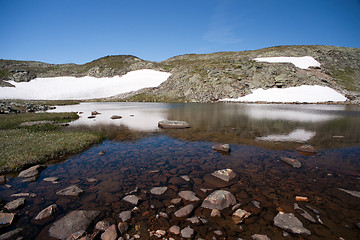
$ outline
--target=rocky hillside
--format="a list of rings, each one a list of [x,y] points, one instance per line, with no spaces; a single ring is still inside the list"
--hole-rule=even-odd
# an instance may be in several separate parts
[[[360,100],[360,49],[328,46],[280,46],[251,51],[231,52],[223,52],[208,54],[189,54],[174,57],[159,63],[145,61],[133,56],[108,56],[83,65],[67,64],[57,65],[34,62],[25,62],[5,60],[0,60],[1,67],[0,80],[12,79],[16,81],[27,81],[36,77],[69,76],[83,76],[88,75],[98,77],[107,77],[117,75],[122,75],[132,70],[145,69],[145,68],[165,71],[173,73],[169,79],[158,87],[151,89],[146,89],[136,92],[115,97],[125,101],[171,101],[204,102],[216,101],[223,98],[236,98],[251,93],[251,89],[262,88],[266,89],[276,87],[281,88],[304,85],[303,84],[328,86],[339,91],[352,100]],[[259,57],[294,57],[311,56],[321,63],[321,67],[313,68],[304,70],[296,67],[290,63],[273,63],[257,62],[252,59]],[[1,81],[3,86],[8,83]]]

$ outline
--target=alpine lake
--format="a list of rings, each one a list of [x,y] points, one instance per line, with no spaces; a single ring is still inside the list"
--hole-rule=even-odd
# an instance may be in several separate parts
[[[74,210],[99,211],[85,230],[99,240],[102,232],[96,234],[95,223],[105,221],[111,225],[115,224],[115,231],[125,239],[184,239],[188,237],[192,239],[266,239],[264,235],[271,239],[360,239],[360,106],[346,105],[292,104],[194,103],[110,103],[90,102],[77,105],[59,106],[53,112],[78,112],[81,117],[63,129],[73,128],[101,132],[105,138],[102,142],[79,154],[68,156],[65,160],[49,163],[35,182],[23,182],[23,178],[12,175],[7,175],[9,188],[0,184],[0,198],[8,202],[15,199],[11,194],[24,193],[34,193],[35,197],[26,197],[26,205],[15,212],[18,216],[13,226],[0,229],[1,234],[22,227],[22,239],[57,239],[49,233],[54,224]],[[224,190],[232,194],[236,199],[219,212],[203,206],[204,200],[216,190]],[[179,120],[188,122],[191,127],[184,129],[160,129],[157,123],[162,120]],[[39,212],[55,203],[58,209],[54,215],[40,221],[34,219]],[[84,191],[78,196],[59,196],[56,192],[74,185]],[[121,234],[118,226],[123,220],[119,214],[131,210],[130,219],[126,220],[128,228]],[[230,151],[215,151],[213,146],[219,144],[229,144]],[[191,203],[194,207],[180,217],[176,212]],[[275,223],[275,218],[280,214],[292,214],[288,219],[280,219],[281,224]],[[228,182],[213,174],[217,170],[229,177]],[[130,195],[136,201],[132,203],[123,199]],[[240,208],[244,214],[239,217],[233,216]],[[43,181],[50,177],[56,177],[55,182]],[[166,191],[154,194],[154,187]],[[294,221],[298,224],[297,219],[303,226],[291,226]],[[297,233],[297,228],[302,228],[308,231]],[[95,110],[98,114],[88,119]],[[122,116],[112,120],[113,115]],[[302,145],[306,150],[300,151]]]

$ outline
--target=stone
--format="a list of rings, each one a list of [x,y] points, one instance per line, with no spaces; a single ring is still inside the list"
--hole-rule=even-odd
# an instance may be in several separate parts
[[[193,236],[194,232],[194,230],[189,226],[187,226],[187,227],[181,230],[181,237],[186,238],[191,238]]]
[[[168,188],[169,187],[155,187],[151,189],[150,192],[155,195],[161,195],[165,193]]]
[[[194,205],[192,204],[188,204],[190,205],[187,205],[181,208],[174,213],[175,216],[179,218],[186,217],[193,211],[194,207]]]
[[[274,218],[274,225],[286,231],[289,231],[293,233],[298,234],[311,235],[311,233],[308,229],[304,228],[302,223],[298,218],[297,219],[293,213],[289,213],[279,212]]]
[[[0,185],[2,185],[6,184],[7,180],[5,176],[1,175],[0,178]]]
[[[212,145],[212,149],[218,152],[225,153],[229,153],[230,151],[230,145],[228,144],[217,144],[213,146]]]
[[[214,233],[218,236],[222,236],[223,235],[222,231],[218,230],[215,230]]]
[[[219,210],[222,210],[226,208],[236,204],[236,199],[233,194],[228,191],[224,190],[217,190],[215,191],[206,197],[202,204],[203,209],[204,208],[213,209],[215,208]]]
[[[305,145],[301,146],[297,148],[296,147],[296,151],[301,152],[299,153],[303,153],[307,155],[311,155],[317,153],[317,151],[313,146],[309,145]]]
[[[171,226],[169,230],[170,232],[171,233],[175,235],[179,235],[180,233],[180,227],[178,226],[172,226],[172,228]]]
[[[23,183],[36,182],[37,181],[37,177],[30,177],[28,178],[24,178],[26,179],[22,180]]]
[[[116,119],[120,119],[123,117],[118,115],[114,115],[110,117],[112,118],[111,119],[115,120]]]
[[[197,196],[196,198],[196,194],[194,192],[190,191],[180,191],[178,195],[183,199],[189,201],[198,201],[200,200]]]
[[[87,117],[89,119],[93,119],[97,117],[92,115]]]
[[[24,239],[22,238],[21,237],[21,233],[23,229],[24,228],[17,228],[13,230],[0,235],[0,240],[10,240],[15,239],[19,240],[20,239]]]
[[[196,224],[200,223],[200,221],[199,217],[195,216],[194,217],[188,218],[187,217],[187,221],[191,222],[192,224]]]
[[[190,124],[184,121],[177,121],[163,120],[158,122],[158,126],[159,128],[168,129],[179,129],[190,128]]]
[[[49,229],[49,235],[54,238],[61,239],[65,239],[70,236],[71,236],[72,233],[77,232],[83,230],[85,231],[99,215],[100,213],[101,212],[97,211],[76,210],[69,213],[65,216],[51,225]]]
[[[214,208],[215,209],[212,209],[210,216],[213,217],[221,217],[221,213],[218,209]]]
[[[300,207],[299,206],[297,203],[294,203],[294,210],[298,210],[302,211],[301,216],[302,216],[306,219],[312,222],[312,223],[316,223],[316,220],[306,211]]]
[[[101,231],[105,231],[110,225],[110,223],[106,221],[100,221],[96,223],[95,228],[96,230]]]
[[[124,211],[119,214],[119,218],[124,222],[125,222],[131,219],[132,213],[131,215],[131,211]]]
[[[103,150],[99,152],[99,156],[102,156],[106,154],[106,152],[107,151]]]
[[[54,215],[58,210],[58,208],[56,204],[53,204],[44,209],[40,212],[39,212],[35,218],[35,220],[42,220],[50,217]]]
[[[8,213],[0,212],[0,227],[3,226],[7,226],[12,224],[15,218],[16,214],[12,213]]]
[[[112,225],[106,229],[104,233],[101,236],[101,240],[117,240],[118,234],[117,235],[116,225],[114,224]]]
[[[283,157],[279,158],[281,159],[281,161],[287,164],[292,166],[294,168],[299,168],[303,165],[300,163],[301,162],[297,160],[292,158]]]
[[[272,240],[266,235],[255,234],[251,236],[253,240]]]
[[[166,235],[166,231],[164,230],[156,230],[156,232],[155,233],[163,237],[164,236]]]
[[[223,170],[218,170],[212,173],[211,175],[215,177],[219,178],[224,181],[228,182],[235,178],[236,176],[236,175],[233,171],[232,169],[221,169]]]
[[[171,200],[171,204],[175,204],[175,205],[180,203],[181,202],[181,198],[176,198]]]
[[[17,199],[12,201],[8,203],[4,206],[4,208],[11,212],[12,211],[14,211],[24,206],[26,202],[25,198],[19,198]]]
[[[358,191],[348,190],[340,188],[337,188],[340,190],[351,195],[355,197],[360,198],[360,192]]]
[[[90,183],[93,183],[99,181],[97,179],[93,178],[86,178],[86,181]]]
[[[75,185],[72,185],[68,187],[57,192],[56,191],[56,195],[65,196],[71,196],[75,197],[80,196],[83,192],[84,191]]]
[[[124,197],[123,200],[132,204],[137,205],[139,200],[141,199],[135,195],[128,195]]]
[[[296,196],[295,199],[297,201],[303,201],[308,202],[308,198],[306,197],[300,196]]]
[[[18,177],[25,178],[38,177],[40,175],[41,171],[45,169],[47,167],[43,165],[36,165],[34,166],[33,166],[19,173]]]
[[[181,177],[181,178],[188,182],[190,181],[190,179],[187,175],[183,175],[179,177]]]
[[[32,193],[19,193],[15,194],[12,194],[11,197],[28,197],[33,198],[37,196],[36,194]]]
[[[54,182],[59,180],[59,178],[57,177],[46,177],[48,178],[44,178],[43,181],[50,182]]]
[[[246,211],[247,210],[238,209],[233,213],[232,218],[235,223],[236,224],[240,224],[238,223],[244,222],[242,221],[247,218],[252,214]]]
[[[85,230],[81,230],[77,232],[71,234],[71,240],[78,240],[78,239],[80,240],[81,238],[86,236],[86,234]]]
[[[121,235],[122,234],[123,234],[128,230],[129,226],[127,222],[120,222],[118,225],[118,229]]]
[[[93,116],[97,116],[95,115],[102,114],[96,111],[92,111],[91,114]]]

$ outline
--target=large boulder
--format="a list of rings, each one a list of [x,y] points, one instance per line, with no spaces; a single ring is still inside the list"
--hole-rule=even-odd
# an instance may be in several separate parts
[[[203,209],[204,208],[213,209],[217,208],[215,209],[221,210],[236,204],[236,199],[234,195],[228,191],[224,190],[217,190],[215,191],[206,197],[202,204]]]
[[[87,229],[98,216],[101,212],[97,211],[75,210],[71,212],[65,216],[61,219],[55,222],[49,229],[49,235],[54,238],[61,239],[65,239],[71,235],[71,234],[82,230],[86,231]]]

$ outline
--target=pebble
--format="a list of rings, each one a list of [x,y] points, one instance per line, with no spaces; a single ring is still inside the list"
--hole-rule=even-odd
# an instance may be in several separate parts
[[[124,222],[125,222],[131,219],[132,213],[131,215],[131,211],[124,211],[119,214],[119,218]]]
[[[43,181],[50,182],[54,182],[59,180],[59,178],[57,177],[46,177],[48,178],[44,178]]]
[[[20,198],[15,200],[14,200],[8,203],[4,206],[4,208],[11,212],[12,211],[14,211],[24,206],[26,202],[25,198]]]
[[[80,196],[83,192],[84,191],[75,185],[72,185],[68,187],[57,192],[56,191],[56,195],[65,196]]]
[[[169,187],[155,187],[151,189],[150,192],[155,195],[161,195],[165,193],[168,188]]]
[[[101,235],[101,239],[104,240],[116,240],[118,236],[115,224],[112,225],[106,229],[106,231]]]
[[[193,202],[194,201],[198,201],[200,200],[197,196],[196,198],[196,194],[194,192],[190,191],[182,191],[178,194],[182,199]]]
[[[110,226],[109,222],[105,221],[100,221],[95,225],[95,229],[100,231],[104,231]]]
[[[233,171],[232,169],[221,169],[223,170],[218,170],[212,173],[211,175],[220,179],[224,181],[228,182],[235,178],[236,176],[236,175]]]
[[[293,213],[289,213],[279,212],[274,218],[274,225],[282,229],[287,231],[291,231],[293,233],[298,234],[311,235],[311,233],[308,229],[304,228],[302,223],[298,218],[297,219]]]
[[[232,218],[235,223],[235,224],[239,224],[239,223],[243,222],[244,219],[249,217],[252,214],[246,211],[247,210],[238,209],[233,213]]]
[[[253,240],[272,240],[266,235],[255,234],[251,236]]]
[[[124,197],[123,200],[132,204],[137,205],[139,200],[140,200],[140,198],[134,195],[128,195]]]
[[[194,205],[192,204],[188,204],[190,205],[187,205],[181,208],[174,213],[175,216],[179,218],[183,217],[187,217],[192,212],[194,208]]]
[[[180,203],[181,202],[181,198],[174,198],[176,199],[172,199],[171,202],[172,204],[176,204],[175,205]]]
[[[186,175],[182,175],[184,176],[180,176],[181,178],[188,182],[190,181],[190,178]]]
[[[290,165],[294,168],[301,168],[302,164],[296,159],[284,157],[279,158],[285,163]]]
[[[169,231],[174,234],[177,235],[181,234],[180,233],[180,227],[178,226],[173,226],[171,227],[170,227]]]
[[[204,208],[213,209],[215,208],[219,210],[222,210],[226,208],[236,204],[236,200],[233,194],[228,191],[224,190],[217,190],[215,191],[206,197],[202,204],[203,209]]]
[[[306,197],[300,196],[296,196],[295,199],[297,201],[304,201],[308,202],[308,198]]]
[[[42,220],[50,217],[54,215],[58,210],[58,208],[56,204],[53,204],[44,209],[40,212],[39,212],[35,218],[35,220]]]
[[[128,230],[129,226],[127,222],[120,222],[118,225],[118,229],[121,235],[122,234],[123,234]]]
[[[184,238],[191,238],[193,236],[194,232],[194,230],[189,226],[187,226],[187,227],[181,230],[181,236]]]
[[[214,217],[221,217],[221,213],[218,209],[214,208],[213,210],[212,208],[211,215],[209,216]]]

